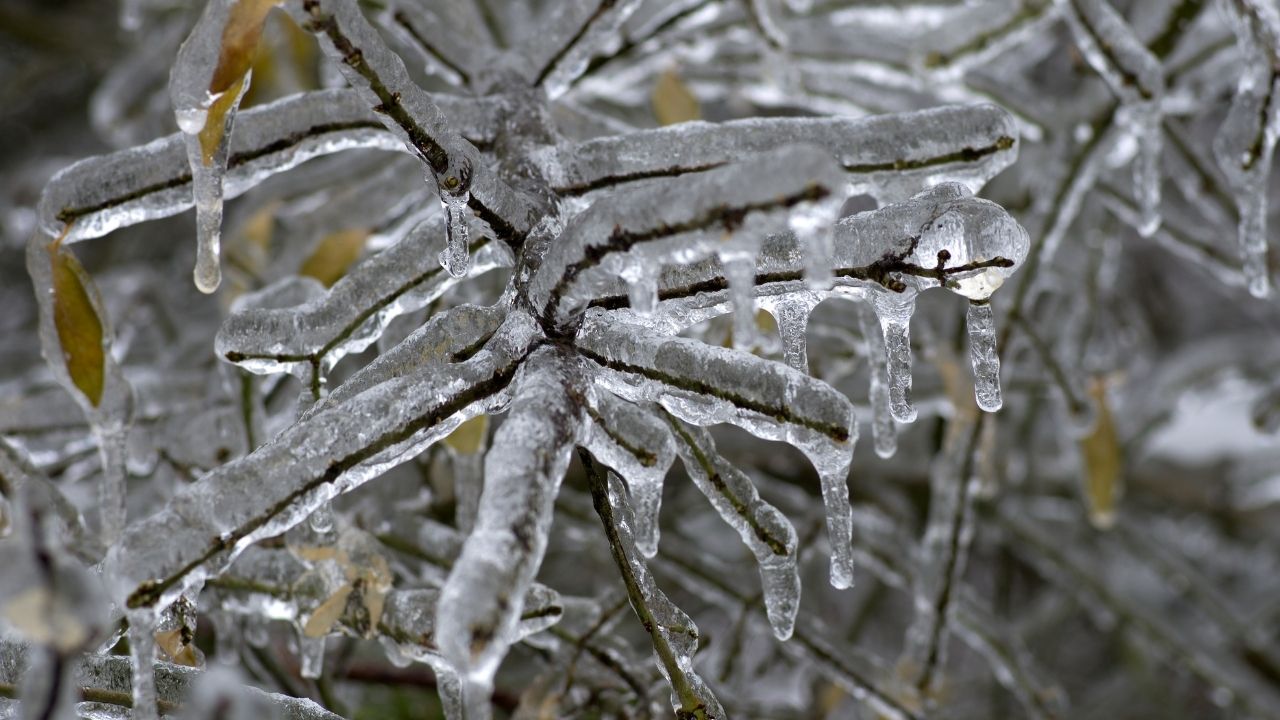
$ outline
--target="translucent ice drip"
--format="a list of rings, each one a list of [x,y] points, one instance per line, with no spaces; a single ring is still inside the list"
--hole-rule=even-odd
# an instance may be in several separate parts
[[[220,264],[220,236],[224,201],[223,186],[229,156],[230,140],[237,108],[242,97],[249,85],[249,77],[247,73],[244,78],[220,95],[210,98],[210,105],[228,104],[224,114],[211,113],[208,108],[178,108],[177,113],[183,133],[192,174],[193,196],[196,210],[197,238],[196,264],[193,273],[194,284],[201,292],[212,293],[218,288],[221,279]],[[210,133],[217,138],[212,152],[208,153]],[[194,118],[200,119],[199,129],[192,133]],[[220,127],[208,127],[207,122],[220,123]]]
[[[966,318],[970,349],[970,355],[974,376],[976,401],[981,409],[987,412],[996,412],[1002,405],[1002,399],[1000,383],[1000,362],[996,349],[996,338],[993,315],[990,303],[973,301],[969,304]]]
[[[835,443],[825,438],[817,437],[798,444],[818,472],[823,499],[831,553],[830,568],[830,582],[833,587],[841,589],[852,586],[854,567],[852,532],[853,528],[852,513],[847,482],[852,459],[853,449],[857,439],[857,427],[856,422],[851,425],[851,435],[846,443]]]
[[[465,277],[469,268],[469,235],[466,206],[470,195],[465,191],[459,194],[441,193],[441,199],[446,211],[446,247],[439,255],[441,265],[449,274],[456,278]]]
[[[159,720],[154,669],[156,615],[150,607],[128,613],[129,629],[129,641],[132,666],[132,712],[131,717],[137,720]]]
[[[1138,140],[1138,155],[1134,162],[1134,184],[1141,215],[1138,230],[1142,236],[1149,237],[1155,234],[1161,223],[1160,205],[1162,179],[1160,162],[1163,146],[1162,115],[1156,102],[1132,106],[1132,125]]]
[[[298,641],[299,646],[300,674],[303,678],[316,679],[320,677],[323,671],[326,641],[325,637],[311,637],[299,636]]]
[[[102,473],[99,479],[99,503],[102,538],[104,544],[109,545],[118,540],[125,525],[126,517],[126,483],[127,427],[100,427],[95,424],[95,434],[97,438],[102,462]]]
[[[861,304],[860,309],[860,325],[867,347],[867,357],[869,369],[869,398],[872,410],[872,427],[875,451],[882,458],[891,458],[896,452],[896,431],[893,416],[890,407],[887,359],[882,332],[876,314],[867,304]]]
[[[771,304],[770,311],[777,323],[779,335],[782,343],[785,362],[791,367],[807,374],[809,370],[807,351],[807,331],[808,321],[813,309],[821,300],[820,296],[807,294],[792,294],[781,300],[775,301]]]
[[[755,264],[754,252],[735,252],[729,253],[721,253],[721,260],[729,288],[729,292],[733,309],[733,348],[741,350],[752,350],[760,344],[759,330],[756,319],[754,294]]]
[[[626,266],[620,274],[627,286],[629,305],[637,313],[641,315],[650,315],[655,311],[658,300],[658,283],[660,264],[656,261],[649,261],[637,259]]]
[[[910,423],[916,419],[916,411],[911,402],[910,393],[912,382],[911,368],[912,364],[909,333],[909,323],[915,307],[915,295],[906,296],[879,294],[873,298],[873,305],[882,330],[887,368],[889,403],[893,418],[900,423]]]

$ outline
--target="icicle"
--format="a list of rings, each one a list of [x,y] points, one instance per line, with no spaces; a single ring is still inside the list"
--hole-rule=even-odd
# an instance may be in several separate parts
[[[196,212],[197,234],[196,262],[193,276],[196,287],[203,293],[212,293],[218,288],[221,279],[220,264],[220,237],[223,209],[223,183],[229,156],[230,138],[237,106],[249,84],[247,76],[213,100],[212,106],[224,105],[224,113],[220,116],[208,109],[198,110],[178,108],[179,124],[183,130],[192,176],[193,194]],[[201,125],[193,132],[190,118],[198,112]],[[212,133],[217,147],[209,147]],[[218,123],[212,130],[205,123]]]
[[[469,534],[474,525],[482,494],[484,477],[483,466],[485,454],[481,451],[473,453],[453,453],[451,458],[453,474],[455,499],[455,521],[457,529],[464,534]]]
[[[809,370],[807,351],[807,327],[810,313],[822,298],[808,295],[798,296],[794,294],[772,304],[771,313],[776,320],[783,349],[784,359],[790,367],[807,374]]]
[[[1159,229],[1161,222],[1161,189],[1162,177],[1160,163],[1163,147],[1162,115],[1156,102],[1133,107],[1132,124],[1138,140],[1138,155],[1133,165],[1135,192],[1141,214],[1139,233],[1144,237],[1151,237]]]
[[[843,201],[842,194],[834,194],[826,201],[806,204],[797,208],[789,218],[789,226],[796,236],[798,246],[803,252],[806,283],[811,289],[821,291],[830,287],[834,262],[834,224],[838,218]]]
[[[214,662],[230,666],[238,664],[243,645],[243,636],[240,625],[240,620],[228,610],[215,610],[210,613],[210,619],[213,625],[215,640]]]
[[[308,637],[300,635],[298,639],[299,648],[300,674],[303,678],[316,679],[322,675],[325,656],[326,637],[317,637]]]
[[[456,278],[465,277],[469,268],[469,230],[467,225],[466,206],[470,195],[465,191],[458,195],[441,193],[441,199],[447,214],[446,234],[447,240],[445,249],[439,255],[441,265],[449,274]]]
[[[136,720],[159,720],[154,669],[156,616],[151,608],[144,608],[128,613],[129,631],[129,641],[132,665],[132,717]]]
[[[266,16],[280,0],[217,0],[206,4],[204,12],[180,48],[170,75],[168,89],[178,125],[184,137],[191,174],[197,223],[197,257],[193,275],[196,287],[203,293],[213,293],[220,283],[220,236],[224,197],[223,188],[229,155],[230,140],[239,103],[250,84],[252,62]]]
[[[975,396],[979,407],[986,412],[996,412],[1002,405],[1000,381],[1000,363],[996,347],[993,313],[989,302],[970,301],[966,318],[975,387]]]
[[[896,430],[889,402],[889,388],[887,359],[883,337],[876,314],[869,305],[863,303],[860,307],[860,325],[867,347],[867,357],[870,379],[869,398],[872,409],[872,427],[875,451],[882,458],[891,458],[896,452]]]
[[[1239,245],[1243,263],[1243,270],[1249,291],[1254,297],[1265,298],[1270,294],[1270,281],[1268,267],[1267,210],[1266,182],[1264,178],[1256,192],[1242,192],[1236,197],[1240,213],[1239,232]]]
[[[658,284],[660,265],[654,261],[643,259],[634,259],[623,270],[620,275],[627,285],[629,304],[632,310],[641,315],[647,316],[652,314],[656,309],[658,301]]]
[[[441,265],[452,277],[459,278],[466,276],[470,265],[469,251],[468,204],[470,200],[471,168],[469,161],[464,157],[456,164],[450,165],[445,171],[434,178],[446,216],[446,248],[440,253],[439,260]]]
[[[735,349],[749,351],[757,347],[760,342],[759,330],[756,320],[755,302],[753,295],[755,275],[755,264],[754,253],[735,253],[722,253],[721,260],[729,287],[729,292],[733,309],[733,345]]]
[[[125,525],[126,515],[126,481],[127,428],[102,428],[95,425],[95,432],[98,442],[102,465],[102,472],[100,476],[98,501],[100,513],[102,540],[105,545],[110,545],[119,539]]]
[[[831,550],[830,573],[830,584],[837,589],[849,588],[853,583],[852,511],[849,501],[847,480],[852,457],[852,447],[856,439],[856,425],[853,425],[854,436],[850,438],[847,452],[823,452],[819,457],[812,452],[807,453],[819,474]]]
[[[917,415],[910,399],[910,391],[912,383],[911,368],[912,363],[909,333],[909,323],[915,308],[915,296],[877,294],[873,299],[873,306],[881,326],[885,350],[890,408],[894,419],[901,423],[913,422]]]

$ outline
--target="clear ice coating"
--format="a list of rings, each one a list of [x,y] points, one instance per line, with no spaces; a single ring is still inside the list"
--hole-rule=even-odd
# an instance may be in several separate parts
[[[597,511],[601,516],[614,553],[615,561],[628,579],[631,606],[640,618],[651,638],[659,669],[671,687],[671,705],[678,715],[690,716],[696,709],[705,717],[718,719],[727,717],[718,700],[693,667],[693,655],[697,651],[700,637],[695,622],[670,600],[657,584],[634,543],[631,528],[633,517],[624,489],[616,476],[611,476],[602,495],[595,498]]]
[[[910,320],[915,308],[915,296],[903,297],[877,293],[871,301],[881,329],[886,361],[886,377],[888,386],[889,408],[894,420],[900,423],[912,423],[916,418],[917,414],[910,397],[912,382],[912,355],[909,331]]]
[[[799,608],[800,590],[796,533],[793,526],[781,512],[760,498],[754,484],[746,474],[724,461],[707,431],[672,419],[673,428],[682,441],[679,446],[686,471],[728,524],[735,529],[754,555],[759,566],[767,615],[775,637],[785,641],[791,637]]]
[[[1002,407],[1002,399],[1000,381],[1000,364],[996,349],[996,338],[993,313],[989,301],[970,301],[966,317],[966,321],[975,386],[975,396],[979,407],[986,412],[996,412]]]
[[[1086,60],[1105,80],[1123,104],[1121,121],[1139,146],[1133,169],[1135,192],[1140,210],[1139,232],[1145,236],[1153,235],[1160,225],[1161,177],[1159,164],[1163,145],[1163,122],[1166,81],[1164,70],[1159,58],[1140,40],[1134,30],[1108,0],[1057,0]]]
[[[437,639],[441,654],[450,661],[464,683],[469,710],[481,704],[486,707],[497,667],[517,638],[524,596],[542,562],[557,489],[581,430],[582,414],[570,399],[570,377],[577,369],[553,349],[543,349],[531,356],[520,373],[507,419],[494,436],[494,450],[486,457],[485,482],[474,530],[465,543],[442,590],[436,619]]]
[[[80,241],[196,207],[198,287],[213,290],[226,250],[226,313],[189,326],[182,298],[130,271],[103,270],[102,285],[144,314],[117,340],[95,289],[85,291],[103,331],[102,391],[67,361],[47,247],[29,249],[48,372],[31,372],[0,386],[0,478],[45,496],[71,561],[100,571],[112,602],[129,620],[135,681],[102,686],[136,694],[135,715],[175,702],[171,660],[172,604],[198,598],[214,622],[219,666],[250,647],[274,653],[268,619],[299,632],[289,655],[303,677],[344,682],[323,665],[329,635],[378,640],[392,665],[429,665],[448,717],[482,718],[511,697],[498,667],[537,654],[546,667],[517,702],[567,715],[601,686],[642,716],[652,674],[620,626],[631,620],[620,591],[562,598],[552,584],[610,551],[681,714],[725,716],[699,671],[735,692],[747,676],[819,673],[883,716],[915,719],[928,710],[924,685],[886,691],[887,664],[800,614],[798,538],[789,518],[828,535],[831,585],[851,587],[855,561],[915,601],[907,654],[925,678],[944,661],[948,634],[968,642],[1032,717],[1056,717],[1009,620],[992,614],[966,581],[976,480],[1009,453],[968,404],[937,394],[931,367],[916,386],[921,415],[938,416],[946,453],[933,461],[926,528],[917,553],[907,517],[868,517],[849,502],[856,419],[841,381],[868,368],[870,420],[879,457],[912,448],[873,472],[926,468],[912,401],[912,344],[936,350],[938,325],[966,331],[979,408],[1002,407],[993,297],[1015,272],[1025,271],[1013,308],[1030,318],[1035,292],[1075,270],[1047,263],[1058,237],[1116,204],[1086,202],[1089,192],[1125,196],[1114,166],[1134,160],[1130,224],[1162,245],[1186,243],[1160,181],[1172,162],[1165,132],[1196,107],[1150,18],[1127,20],[1105,0],[899,3],[659,0],[485,3],[331,0],[280,3],[293,22],[280,32],[315,35],[328,58],[318,77],[289,87],[303,92],[237,114],[250,75],[245,60],[273,0],[213,0],[174,64],[170,90],[181,133],[74,165],[49,182],[38,210],[2,220]],[[1274,15],[1265,3],[1226,3],[1248,68],[1214,149],[1240,213],[1250,286],[1265,282],[1265,189],[1274,139]],[[1047,67],[1067,55],[1038,37],[1063,17],[1114,112],[1093,131],[1062,134],[1042,97],[1003,66]],[[721,121],[647,129],[654,78],[674,71]],[[350,217],[363,241],[338,278],[307,277],[302,259]],[[761,586],[705,547],[687,551],[708,520],[729,525],[758,565]],[[698,627],[659,590],[650,568],[704,597],[718,641],[700,656]],[[711,428],[727,423],[800,450],[818,471],[814,488],[793,481],[785,450]],[[253,718],[234,674],[207,673],[205,697]],[[576,447],[604,470],[592,519],[569,459]],[[1,483],[0,543],[30,551],[4,518],[21,516],[23,504]],[[944,322],[952,306],[916,303],[935,287],[966,301],[965,328]],[[189,348],[205,347],[215,322],[216,377],[187,367]],[[32,684],[54,658],[114,662],[78,646],[61,655],[30,654]],[[103,650],[117,642],[102,622],[61,628]],[[829,320],[815,308],[833,295],[859,303],[858,316]],[[58,636],[40,614],[20,628],[41,652]],[[676,455],[712,513],[667,479]],[[898,512],[906,497],[896,483],[876,483],[866,494]],[[1199,51],[1210,69],[1230,55],[1210,26]],[[792,659],[778,665],[757,641],[766,622]],[[454,446],[475,420],[497,427],[464,451]],[[1106,267],[1089,278],[1102,298],[1119,293]],[[134,398],[124,371],[138,388],[136,415],[157,433],[128,433]],[[447,92],[427,92],[414,81],[423,64]],[[31,403],[5,404],[9,387],[38,388]],[[1025,217],[1043,232],[1032,268]],[[1084,333],[1075,314],[1064,312],[1064,343]],[[99,513],[90,513],[79,489],[97,481]],[[1022,168],[1041,162],[1066,176],[1026,177]],[[972,195],[1013,167],[989,192],[1015,211]],[[221,246],[222,199],[248,194],[228,215]],[[243,229],[257,257],[233,257]],[[299,700],[292,716],[329,717]],[[561,541],[584,561],[548,554]],[[118,104],[106,119],[124,125],[130,111]],[[852,194],[865,210],[837,218]],[[1082,153],[1077,164],[1057,163],[1062,148]],[[412,75],[398,52],[418,55]]]

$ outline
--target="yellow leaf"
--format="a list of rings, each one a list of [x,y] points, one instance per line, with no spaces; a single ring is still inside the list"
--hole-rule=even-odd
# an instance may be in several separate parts
[[[217,153],[224,138],[226,116],[238,99],[245,80],[243,75],[233,86],[218,96],[209,108],[204,125],[198,135],[201,148],[202,162],[207,166],[211,165],[214,157]]]
[[[299,274],[317,279],[327,287],[330,286],[343,276],[351,265],[358,259],[369,237],[369,231],[364,229],[350,229],[333,233],[324,237],[318,244],[313,252],[303,263],[299,270]]]
[[[327,636],[332,627],[342,617],[347,605],[347,600],[353,589],[350,584],[345,584],[312,612],[303,628],[304,637],[315,638]]]
[[[1089,392],[1095,403],[1097,415],[1096,422],[1091,432],[1079,441],[1084,475],[1084,494],[1090,520],[1096,528],[1104,530],[1114,525],[1118,503],[1123,493],[1123,454],[1107,400],[1106,383],[1103,378],[1094,378],[1090,383]]]
[[[208,91],[213,95],[226,92],[242,80],[252,64],[267,15],[282,0],[239,0],[231,9],[222,33],[220,53]]]
[[[51,261],[53,318],[67,371],[73,383],[95,407],[101,402],[104,386],[105,371],[104,334],[103,325],[90,295],[89,278],[73,254],[60,245],[65,234],[47,246]]]
[[[448,436],[443,441],[455,451],[461,454],[473,454],[481,450],[487,433],[488,423],[487,415],[482,414],[465,421]]]
[[[239,99],[249,70],[252,65],[267,13],[282,0],[239,0],[231,8],[222,33],[220,51],[208,90],[210,96],[216,98],[209,108],[204,125],[199,134],[203,163],[210,165],[223,140],[226,116]]]
[[[701,119],[699,102],[674,69],[668,69],[659,75],[651,95],[651,103],[656,118],[660,125],[668,125]]]

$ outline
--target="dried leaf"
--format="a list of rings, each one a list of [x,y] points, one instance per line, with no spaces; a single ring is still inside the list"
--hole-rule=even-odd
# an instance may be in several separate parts
[[[198,135],[201,148],[202,162],[207,166],[211,165],[214,157],[217,153],[224,137],[224,128],[227,116],[238,99],[246,78],[242,76],[231,87],[216,98],[209,108],[204,125]]]
[[[358,259],[369,237],[369,231],[364,229],[349,229],[327,235],[318,244],[313,252],[303,263],[299,270],[299,274],[315,278],[328,287],[342,277],[353,263]]]
[[[244,88],[248,72],[252,66],[267,13],[282,0],[238,0],[231,9],[222,33],[220,54],[208,90],[211,97],[215,98],[208,110],[204,125],[199,134],[203,162],[206,166],[211,164],[224,138],[224,128],[227,115],[238,101]]]
[[[1099,377],[1090,382],[1089,393],[1095,402],[1097,417],[1093,430],[1079,442],[1084,473],[1084,486],[1085,500],[1090,520],[1096,528],[1106,530],[1114,525],[1118,503],[1123,493],[1123,454],[1107,399],[1106,379]]]
[[[199,667],[203,660],[203,655],[192,643],[185,641],[190,639],[190,635],[186,634],[186,640],[184,640],[184,629],[180,627],[173,630],[155,633],[155,639],[158,647],[172,663],[192,667]]]
[[[210,95],[217,95],[228,91],[242,80],[252,65],[267,15],[282,0],[239,0],[231,9],[222,33],[221,50],[209,88]]]
[[[659,76],[651,95],[651,103],[656,118],[660,125],[668,125],[701,119],[700,107],[697,99],[674,69],[668,69]]]
[[[313,611],[303,627],[304,636],[310,638],[316,638],[328,635],[333,626],[343,614],[346,608],[348,598],[353,589],[351,584],[346,584],[341,587]]]
[[[464,422],[449,435],[444,441],[453,451],[466,455],[473,454],[481,450],[487,434],[488,424],[488,415],[479,415]]]
[[[73,254],[62,247],[60,238],[48,246],[52,268],[53,318],[67,371],[73,383],[96,408],[101,401],[105,377],[104,329],[96,307],[91,298],[89,278]]]

